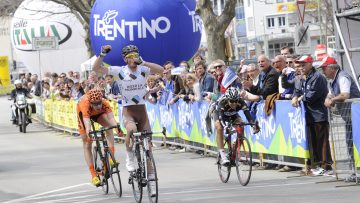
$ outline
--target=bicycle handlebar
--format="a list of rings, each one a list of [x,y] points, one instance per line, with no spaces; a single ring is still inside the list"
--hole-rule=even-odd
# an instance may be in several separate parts
[[[120,125],[121,124],[116,124],[118,125],[111,126],[104,128],[106,127],[102,127],[98,130],[94,130],[89,132],[90,136],[92,134],[94,135],[98,133],[101,133],[108,130],[112,129],[117,128],[121,130]]]
[[[138,137],[150,135],[157,134],[163,134],[166,138],[166,129],[164,126],[162,131],[158,131],[152,132],[151,131],[149,132],[145,131],[141,132],[132,133],[132,135]]]

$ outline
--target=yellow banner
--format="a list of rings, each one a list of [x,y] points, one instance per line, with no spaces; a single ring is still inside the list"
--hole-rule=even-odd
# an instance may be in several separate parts
[[[290,3],[285,3],[277,4],[276,7],[276,11],[279,12],[293,12],[298,10],[296,2],[292,2]],[[316,9],[317,7],[317,2],[315,1],[310,1],[312,2],[307,2],[306,5],[306,10],[311,9]]]
[[[0,56],[0,86],[9,86],[10,84],[10,75],[9,70],[8,57],[6,56]]]

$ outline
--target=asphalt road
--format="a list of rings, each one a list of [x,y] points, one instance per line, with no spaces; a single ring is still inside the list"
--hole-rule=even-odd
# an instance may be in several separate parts
[[[10,102],[4,97],[0,97],[0,112],[4,112],[0,118],[0,202],[76,202],[80,203],[91,202],[135,202],[131,188],[127,183],[128,174],[125,168],[124,144],[116,144],[116,155],[120,162],[121,175],[123,186],[123,198],[116,197],[112,189],[108,195],[103,195],[101,190],[90,185],[90,176],[83,158],[82,144],[80,139],[54,130],[36,122],[30,125],[26,134],[19,133],[18,128],[10,124]],[[159,202],[194,202],[198,203],[217,202],[266,202],[270,203],[287,202],[295,203],[300,202],[332,202],[336,203],[343,202],[359,202],[360,196],[360,186],[350,186],[342,182],[333,182],[334,178],[330,177],[300,177],[297,172],[281,173],[276,171],[254,170],[249,186],[244,187],[239,184],[234,172],[227,184],[220,183],[214,157],[204,157],[192,152],[183,153],[158,147],[153,151],[157,163],[159,182]],[[146,195],[142,202],[148,202]],[[335,187],[340,185],[346,185],[349,187]]]

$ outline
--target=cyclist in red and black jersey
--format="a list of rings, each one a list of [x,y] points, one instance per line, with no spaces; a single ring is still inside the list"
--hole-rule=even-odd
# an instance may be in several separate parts
[[[249,123],[255,123],[254,119],[251,117],[249,109],[247,105],[244,100],[240,97],[240,93],[238,89],[234,87],[231,87],[226,90],[225,94],[216,101],[213,105],[215,105],[212,116],[215,123],[216,132],[217,136],[217,143],[220,155],[221,155],[221,165],[225,165],[229,163],[229,159],[224,151],[223,141],[224,131],[225,122],[229,122],[229,121],[237,123],[241,123],[243,121],[238,113],[241,109],[244,113]],[[253,133],[256,134],[259,130],[259,126],[254,124],[253,129]]]

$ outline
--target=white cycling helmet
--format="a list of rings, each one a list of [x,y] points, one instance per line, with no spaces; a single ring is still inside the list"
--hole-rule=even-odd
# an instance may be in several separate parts
[[[225,93],[225,97],[230,100],[238,100],[240,98],[240,94],[237,88],[233,87],[229,87],[226,91]]]
[[[22,84],[21,80],[17,79],[19,80],[15,80],[14,83],[14,85],[21,84]]]

